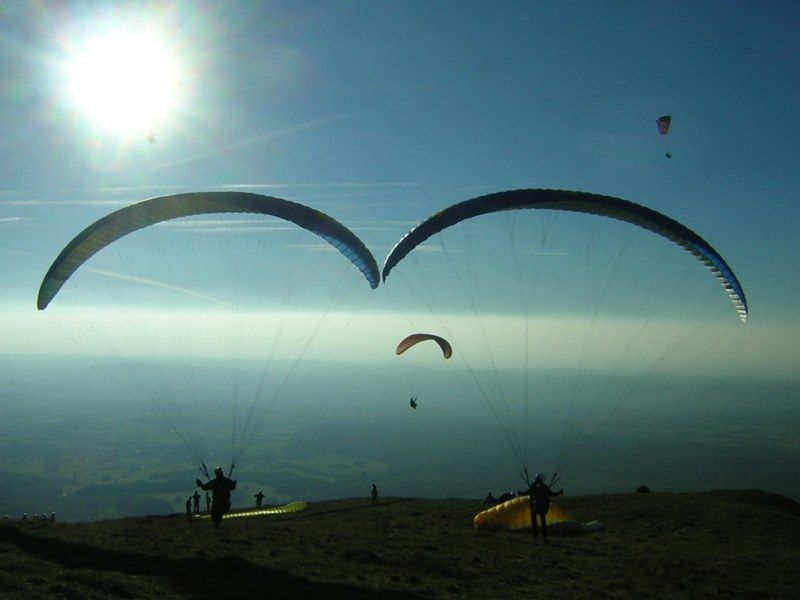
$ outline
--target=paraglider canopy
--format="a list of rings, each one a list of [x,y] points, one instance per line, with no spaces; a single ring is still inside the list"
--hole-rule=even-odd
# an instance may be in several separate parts
[[[665,115],[660,117],[656,121],[658,130],[660,135],[664,136],[668,134],[669,129],[671,122],[671,115]]]
[[[430,237],[460,222],[482,215],[504,211],[528,209],[564,211],[596,215],[622,221],[652,232],[676,244],[691,254],[717,278],[732,302],[742,322],[746,321],[748,316],[747,303],[742,287],[729,265],[713,247],[695,232],[672,218],[646,207],[623,199],[578,191],[541,189],[521,189],[494,193],[470,199],[447,207],[418,224],[401,239],[386,257],[382,271],[382,280],[386,280],[393,268],[411,252]]]
[[[660,117],[656,120],[658,131],[660,135],[665,138],[665,157],[670,158],[672,157],[671,153],[666,145],[666,140],[665,136],[668,134],[671,122],[671,115],[665,115]]]
[[[431,340],[436,342],[441,348],[444,358],[447,359],[451,358],[452,354],[452,347],[447,340],[437,335],[424,333],[416,333],[408,336],[399,343],[396,349],[396,355],[400,355],[410,348],[421,342]]]
[[[62,251],[48,270],[40,287],[37,303],[38,310],[44,310],[75,271],[96,253],[126,235],[161,222],[182,217],[221,213],[246,213],[270,215],[290,221],[322,238],[346,257],[359,269],[373,289],[378,286],[379,276],[377,264],[368,249],[352,232],[330,216],[306,206],[283,199],[243,192],[195,192],[153,198],[120,209],[94,222],[72,240]]]

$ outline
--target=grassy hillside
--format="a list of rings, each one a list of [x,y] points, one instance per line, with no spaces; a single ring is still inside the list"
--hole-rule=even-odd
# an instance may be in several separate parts
[[[548,543],[534,543],[528,532],[487,533],[474,531],[471,518],[482,508],[477,500],[384,498],[376,506],[362,498],[313,503],[306,512],[282,516],[226,520],[217,531],[206,521],[188,522],[181,516],[135,518],[87,523],[7,522],[0,527],[0,587],[4,598],[219,598],[223,597],[272,598],[310,597],[341,598],[500,598],[529,597],[533,591],[538,598],[698,598],[721,597],[800,598],[800,505],[784,497],[755,490],[680,494],[623,494],[561,498],[559,503],[581,522],[599,518],[607,530],[578,537],[551,537]]]

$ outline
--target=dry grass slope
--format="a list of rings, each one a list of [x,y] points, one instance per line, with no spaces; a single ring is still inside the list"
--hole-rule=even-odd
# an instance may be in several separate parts
[[[471,518],[482,508],[476,500],[387,498],[372,506],[368,499],[348,499],[311,504],[307,513],[225,521],[218,531],[205,522],[188,522],[181,516],[136,518],[82,524],[52,523],[10,523],[0,527],[0,589],[4,598],[318,598],[506,598],[535,595],[539,598],[705,598],[724,597],[799,598],[798,577],[800,570],[800,505],[787,498],[756,490],[683,494],[621,494],[567,498],[559,502],[579,520],[600,519],[606,527],[604,532],[578,537],[551,537],[549,543],[534,543],[529,533],[486,533],[474,531]]]

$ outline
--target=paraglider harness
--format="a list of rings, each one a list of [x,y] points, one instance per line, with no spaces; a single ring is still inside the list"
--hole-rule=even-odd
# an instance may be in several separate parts
[[[200,465],[199,469],[210,481],[214,479],[209,475],[207,467],[204,462]],[[236,467],[235,463],[232,462],[229,468],[227,477],[230,481],[231,476],[233,472]],[[230,495],[228,495],[227,502],[223,508],[223,512],[227,512],[231,507],[231,502]],[[198,485],[202,485],[201,484],[200,480],[197,480]],[[212,511],[213,509],[213,503],[212,505]]]
[[[548,484],[548,488],[552,488],[555,484],[559,482],[561,477],[560,473],[557,469],[553,474]],[[528,490],[531,490],[531,485],[527,467],[523,467],[523,471],[520,475],[523,480],[526,484]],[[537,512],[536,500],[533,493],[529,493],[529,502],[533,511],[533,512]]]
[[[560,471],[556,470],[553,474],[547,487],[553,487],[561,479]],[[523,467],[523,471],[520,475],[523,480],[529,489],[531,485],[527,467]]]
[[[212,479],[212,478],[208,471],[207,466],[202,462],[199,468],[200,472],[205,475],[208,480]],[[231,463],[227,476],[229,479],[233,472],[236,467],[235,463]]]

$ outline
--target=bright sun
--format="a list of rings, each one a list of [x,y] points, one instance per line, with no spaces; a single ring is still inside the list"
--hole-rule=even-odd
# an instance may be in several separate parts
[[[63,80],[68,101],[94,124],[112,133],[128,135],[154,132],[178,107],[181,74],[176,58],[156,36],[148,33],[124,31],[109,31],[101,35],[88,39],[72,52],[63,67]]]

